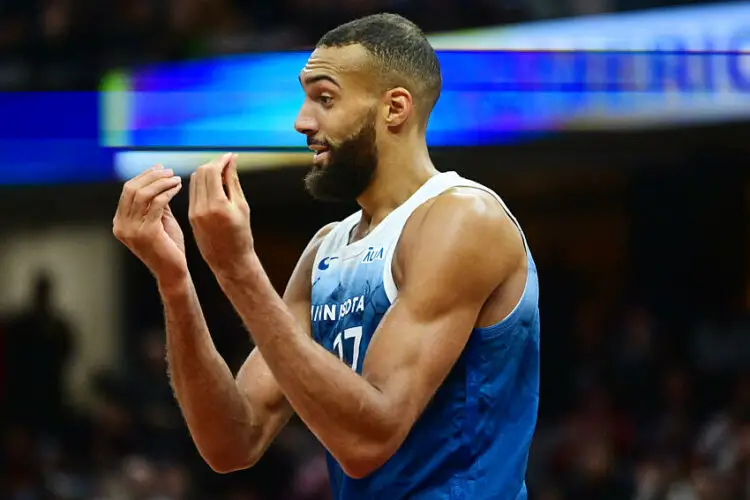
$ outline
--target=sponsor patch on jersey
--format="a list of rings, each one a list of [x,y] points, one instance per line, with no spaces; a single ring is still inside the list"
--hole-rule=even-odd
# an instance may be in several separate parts
[[[318,269],[322,271],[323,271],[327,270],[330,266],[331,262],[337,259],[339,257],[326,257],[320,261],[318,265]]]
[[[369,247],[363,258],[361,262],[364,264],[369,264],[374,262],[383,260],[384,256],[384,247],[380,246],[376,247]]]

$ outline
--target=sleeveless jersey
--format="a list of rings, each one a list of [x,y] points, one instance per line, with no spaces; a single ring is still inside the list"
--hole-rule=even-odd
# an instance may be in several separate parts
[[[380,468],[361,480],[348,477],[329,453],[327,459],[333,497],[338,500],[464,499],[469,500],[523,500],[527,498],[525,478],[529,449],[536,424],[539,388],[539,323],[537,271],[524,237],[528,263],[527,281],[521,300],[505,319],[491,327],[474,329],[459,359],[397,452]],[[454,187],[472,187],[491,193],[507,213],[507,208],[499,196],[486,187],[446,171],[432,177],[361,240],[349,243],[350,236],[360,220],[361,212],[353,214],[338,224],[323,240],[317,254],[312,276],[311,315],[314,339],[360,374],[369,344],[382,318],[398,294],[391,271],[394,250],[408,218],[424,202]]]

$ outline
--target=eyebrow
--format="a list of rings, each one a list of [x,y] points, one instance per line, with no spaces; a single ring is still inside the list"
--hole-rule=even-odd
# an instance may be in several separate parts
[[[341,88],[341,85],[332,77],[328,75],[322,74],[315,75],[305,76],[303,79],[300,75],[299,80],[303,86],[307,85],[311,85],[318,82],[323,81],[327,81],[331,83],[337,87]]]

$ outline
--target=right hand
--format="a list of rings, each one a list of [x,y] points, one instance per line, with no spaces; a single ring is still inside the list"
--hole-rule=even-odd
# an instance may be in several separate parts
[[[157,165],[125,183],[113,221],[113,234],[124,244],[147,266],[161,284],[183,279],[187,274],[187,264],[185,253],[184,235],[169,206],[169,202],[182,188],[181,178],[174,175],[172,171],[161,166]]]

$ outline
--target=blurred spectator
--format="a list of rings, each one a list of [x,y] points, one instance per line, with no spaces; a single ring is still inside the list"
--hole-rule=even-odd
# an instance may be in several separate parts
[[[581,443],[581,447],[577,452],[573,467],[568,478],[568,483],[565,489],[566,498],[581,499],[630,500],[633,496],[632,475],[617,462],[614,450],[610,441],[604,435]]]
[[[645,413],[653,411],[656,404],[655,398],[648,399],[653,393],[652,389],[658,379],[659,365],[657,341],[658,332],[655,332],[654,319],[644,307],[638,306],[632,308],[626,313],[621,327],[613,343],[615,348],[613,353],[615,374],[619,387],[619,400],[632,407],[634,402],[638,402],[638,411]]]
[[[28,498],[37,499],[48,497],[49,492],[46,491],[40,464],[36,456],[34,435],[26,428],[19,425],[14,425],[6,429],[3,438],[3,444],[2,477],[0,484],[0,497],[12,500],[20,500]]]
[[[143,442],[147,444],[149,452],[153,455],[160,455],[164,458],[170,458],[172,454],[179,452],[179,445],[184,435],[184,421],[175,403],[167,372],[165,344],[165,332],[161,329],[154,329],[146,332],[141,338],[138,355],[133,368],[129,373],[125,381],[123,390],[127,393],[128,404]]]
[[[33,293],[28,307],[10,318],[5,327],[5,354],[7,399],[10,403],[8,415],[11,421],[23,423],[38,431],[55,431],[63,416],[65,405],[65,388],[66,370],[74,350],[74,336],[67,322],[55,307],[54,300],[55,289],[52,277],[44,272],[36,276],[32,289]]]

